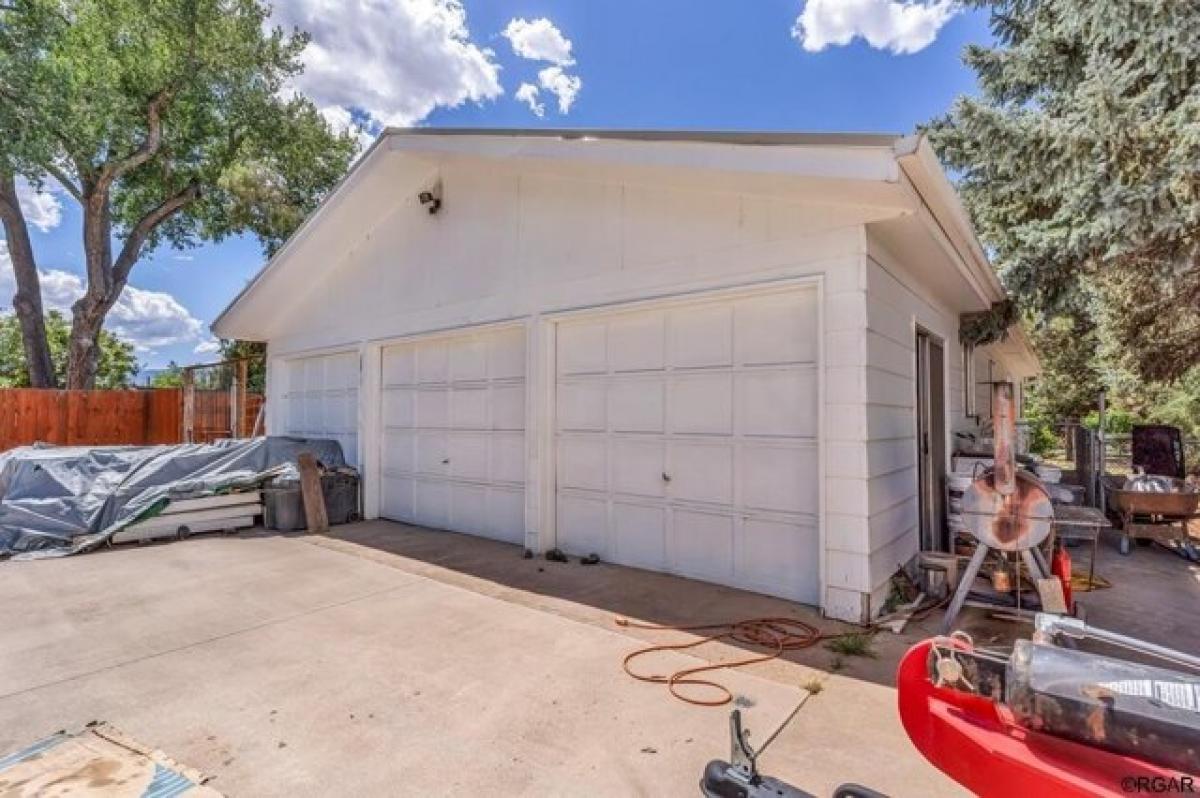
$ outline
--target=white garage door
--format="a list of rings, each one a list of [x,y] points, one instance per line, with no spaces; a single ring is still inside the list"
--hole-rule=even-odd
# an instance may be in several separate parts
[[[358,418],[359,356],[356,351],[335,354],[297,358],[286,361],[286,381],[283,434],[313,438],[331,438],[339,442],[348,463],[358,464],[357,428]]]
[[[814,288],[772,294],[617,313],[561,323],[557,335],[557,537],[561,548],[579,554],[595,551],[610,561],[746,588],[814,604],[819,603],[817,302]]]
[[[515,543],[524,543],[525,421],[525,337],[523,327],[510,327],[420,340],[386,347],[382,355],[382,447],[381,514],[387,518],[494,538]]]

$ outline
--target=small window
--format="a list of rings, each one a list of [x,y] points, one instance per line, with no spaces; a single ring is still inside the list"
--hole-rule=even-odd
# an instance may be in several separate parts
[[[962,344],[962,381],[964,416],[969,417],[977,417],[976,386],[976,377],[974,361],[974,348],[967,344]]]

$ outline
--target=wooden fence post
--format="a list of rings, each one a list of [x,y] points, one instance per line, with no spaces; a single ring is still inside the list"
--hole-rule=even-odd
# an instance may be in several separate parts
[[[181,440],[185,443],[193,443],[194,411],[194,375],[191,369],[183,369],[182,374],[182,383],[183,389],[182,400],[183,404]]]

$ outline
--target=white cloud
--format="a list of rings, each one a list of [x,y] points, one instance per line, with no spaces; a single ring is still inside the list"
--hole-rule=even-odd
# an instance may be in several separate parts
[[[792,34],[808,52],[818,52],[830,46],[848,45],[855,37],[861,37],[872,47],[900,54],[910,54],[922,50],[933,42],[941,29],[959,10],[955,0],[808,0],[796,22]]]
[[[556,95],[558,102],[559,113],[567,114],[573,104],[578,93],[582,87],[582,80],[577,76],[566,74],[561,67],[553,66],[541,70],[538,74],[539,83],[542,88]]]
[[[51,188],[50,184],[40,190],[23,178],[17,178],[16,183],[16,191],[19,203],[28,223],[44,233],[58,226],[62,219],[62,206],[58,197]]]
[[[517,90],[514,95],[517,100],[526,103],[534,114],[539,117],[544,117],[545,113],[545,105],[539,100],[539,90],[537,86],[529,83],[522,83]]]
[[[572,54],[572,44],[549,19],[543,18],[528,20],[521,18],[513,18],[501,34],[509,40],[515,53],[523,58],[549,62],[559,66],[569,66],[575,63]]]
[[[466,102],[482,102],[503,95],[493,52],[471,41],[466,12],[460,0],[277,0],[270,23],[288,28],[297,27],[310,33],[312,40],[302,55],[306,71],[295,79],[295,87],[313,100],[330,122],[348,122],[350,108],[364,111],[375,125],[411,126],[439,107],[457,107]]]
[[[214,338],[203,340],[194,347],[193,352],[198,355],[208,355],[220,352],[220,342]]]
[[[196,318],[171,294],[145,290],[127,286],[107,317],[105,327],[118,336],[132,343],[139,352],[148,352],[154,348],[202,340],[208,335],[203,322]],[[44,307],[48,310],[61,310],[69,316],[71,306],[84,292],[83,281],[78,275],[61,270],[52,269],[39,271]],[[0,239],[0,311],[11,310],[11,301],[16,289],[11,260],[6,242]]]

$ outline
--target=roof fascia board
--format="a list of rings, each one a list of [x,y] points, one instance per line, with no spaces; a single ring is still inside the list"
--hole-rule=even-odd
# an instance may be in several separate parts
[[[639,140],[580,136],[572,138],[514,135],[438,135],[426,132],[396,131],[389,136],[392,150],[429,155],[476,157],[498,159],[541,159],[639,167],[692,169],[723,172],[761,173],[799,177],[871,181],[894,183],[899,180],[900,171],[891,146],[783,145],[766,147],[702,140]]]
[[[929,215],[946,239],[950,241],[959,267],[970,274],[969,280],[980,292],[980,299],[988,304],[1001,301],[1008,296],[976,236],[968,215],[954,187],[946,176],[925,135],[917,134],[897,140],[895,153],[897,162],[913,187]]]

